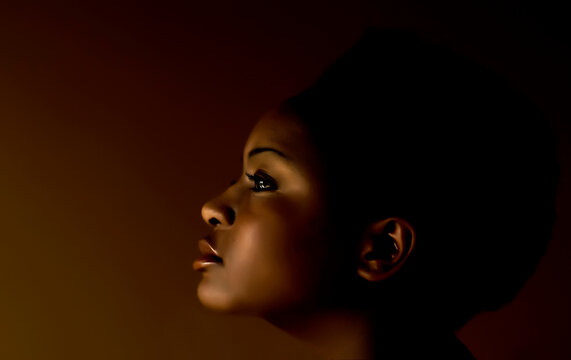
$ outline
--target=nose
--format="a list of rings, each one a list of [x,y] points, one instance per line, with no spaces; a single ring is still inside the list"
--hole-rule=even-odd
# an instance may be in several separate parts
[[[220,196],[207,201],[202,207],[201,213],[203,220],[208,224],[214,227],[223,226],[230,226],[234,223],[235,217],[235,212],[233,208],[224,202],[222,197]]]

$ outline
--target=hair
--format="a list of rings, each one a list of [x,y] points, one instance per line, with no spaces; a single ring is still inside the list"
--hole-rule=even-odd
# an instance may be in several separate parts
[[[346,246],[347,239],[355,240],[355,232],[373,221],[389,217],[401,217],[413,225],[418,243],[411,256],[397,274],[381,284],[375,284],[377,300],[415,309],[416,318],[437,320],[447,328],[458,329],[481,310],[494,310],[511,301],[535,269],[549,242],[555,215],[554,203],[558,172],[555,141],[540,108],[489,69],[461,56],[442,44],[430,42],[407,30],[393,29],[367,29],[363,37],[324,72],[313,85],[284,102],[304,123],[317,147],[325,168],[329,215],[333,224],[337,224],[339,246]]]

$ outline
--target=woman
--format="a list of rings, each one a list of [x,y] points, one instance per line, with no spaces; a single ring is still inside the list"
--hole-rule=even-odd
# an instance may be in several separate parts
[[[554,200],[557,172],[554,146],[537,107],[490,72],[436,44],[430,43],[405,30],[369,30],[355,46],[342,56],[310,87],[263,115],[251,132],[243,151],[243,175],[202,208],[203,219],[212,226],[212,233],[198,242],[202,255],[193,265],[204,276],[197,289],[201,304],[216,311],[255,315],[316,346],[329,359],[398,359],[429,358],[472,359],[472,355],[452,334],[481,310],[494,310],[510,301],[535,268],[549,241],[554,217]]]

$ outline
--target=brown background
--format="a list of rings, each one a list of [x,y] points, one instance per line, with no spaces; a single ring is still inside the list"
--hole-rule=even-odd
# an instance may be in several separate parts
[[[552,2],[464,2],[362,1],[293,1],[212,2],[208,5],[172,1],[146,5],[132,1],[111,4],[81,2],[1,3],[0,13],[0,359],[317,359],[308,348],[259,320],[210,314],[199,307],[194,291],[199,278],[190,267],[197,254],[196,241],[208,231],[200,217],[200,204],[215,194],[242,170],[239,158],[250,127],[261,113],[306,86],[332,61],[356,40],[364,25],[406,25],[426,31],[502,73],[546,108],[561,139],[560,155],[563,169],[554,239],[537,272],[512,304],[498,312],[479,315],[457,334],[479,359],[570,359],[571,313],[569,218],[571,209],[569,147],[570,52],[565,13]]]

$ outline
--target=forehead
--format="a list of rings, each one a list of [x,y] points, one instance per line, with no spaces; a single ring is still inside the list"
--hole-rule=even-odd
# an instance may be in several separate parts
[[[314,153],[313,145],[311,142],[303,124],[293,113],[282,110],[273,109],[262,116],[253,128],[246,143],[244,150],[244,157],[253,149],[263,147],[271,147],[284,153],[293,160],[300,160],[309,155]]]

